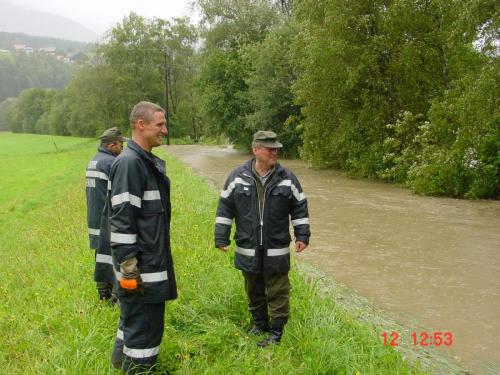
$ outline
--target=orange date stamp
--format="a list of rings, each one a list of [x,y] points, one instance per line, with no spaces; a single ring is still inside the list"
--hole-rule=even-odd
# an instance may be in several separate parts
[[[438,331],[432,332],[423,331],[419,332],[412,332],[409,336],[414,347],[440,347],[442,346],[449,347],[453,345],[453,341],[454,337],[452,332],[442,332]],[[384,345],[387,346],[397,347],[401,344],[402,340],[402,335],[395,331],[389,332],[384,332],[380,335],[382,336]]]

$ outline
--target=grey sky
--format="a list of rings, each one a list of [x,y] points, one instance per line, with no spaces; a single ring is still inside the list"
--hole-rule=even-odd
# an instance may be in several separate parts
[[[99,34],[109,29],[132,11],[146,17],[155,17],[168,19],[174,17],[189,16],[188,4],[192,0],[77,0],[9,0],[9,2],[25,8],[48,12],[74,20]]]

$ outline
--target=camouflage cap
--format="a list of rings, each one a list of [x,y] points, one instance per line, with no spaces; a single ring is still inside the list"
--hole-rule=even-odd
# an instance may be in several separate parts
[[[253,136],[253,141],[254,143],[258,143],[268,148],[281,148],[284,146],[279,142],[277,140],[277,134],[271,131],[267,131],[259,130]]]
[[[117,127],[113,127],[104,131],[99,138],[101,139],[101,143],[105,144],[112,143],[118,141],[127,141],[127,138],[123,137],[120,131]]]

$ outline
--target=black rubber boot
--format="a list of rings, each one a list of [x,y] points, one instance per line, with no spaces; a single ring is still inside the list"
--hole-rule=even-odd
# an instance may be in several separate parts
[[[124,341],[120,339],[116,339],[114,347],[112,352],[111,359],[111,363],[113,367],[117,369],[121,369],[122,367],[124,357],[123,350],[124,345]]]
[[[156,366],[153,362],[153,364],[139,364],[128,361],[125,362],[123,366],[122,371],[123,374],[130,375],[140,375],[155,374],[156,372]]]
[[[287,318],[276,318],[271,321],[270,331],[269,329],[270,335],[268,338],[257,343],[257,346],[261,347],[265,347],[272,344],[277,345],[280,343],[282,338],[284,327],[287,321]]]
[[[252,316],[253,324],[248,333],[254,335],[260,335],[269,332],[269,320],[267,312],[267,308],[263,309],[257,310],[251,312]]]

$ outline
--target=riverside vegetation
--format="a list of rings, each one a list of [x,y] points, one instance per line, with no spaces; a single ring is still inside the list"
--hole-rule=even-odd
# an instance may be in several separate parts
[[[0,267],[2,271],[0,315],[0,367],[5,374],[113,374],[109,358],[115,335],[119,309],[98,303],[92,276],[94,254],[88,247],[85,215],[84,170],[87,162],[95,152],[97,142],[89,139],[0,133],[0,151],[3,161],[0,167],[2,179],[0,202]],[[378,332],[371,327],[358,321],[331,300],[320,295],[314,282],[306,282],[294,265],[291,274],[293,288],[291,296],[292,316],[281,346],[261,349],[256,346],[257,338],[247,336],[248,318],[241,277],[233,266],[233,254],[222,254],[214,248],[212,234],[217,193],[177,160],[160,150],[159,155],[167,160],[167,170],[172,182],[172,243],[179,289],[179,298],[167,306],[165,333],[160,353],[159,373],[172,372],[182,374],[368,374],[422,374],[418,364],[407,364],[396,350],[383,346]]]
[[[79,65],[67,86],[59,90],[32,88],[0,104],[0,129],[16,132],[96,137],[106,128],[126,124],[130,108],[142,98],[164,105],[168,101],[171,137],[190,137],[194,142],[207,136],[224,137],[238,147],[248,147],[248,140],[257,129],[272,130],[279,134],[286,156],[298,156],[313,167],[339,169],[350,175],[374,178],[405,185],[417,193],[475,199],[500,197],[500,110],[498,90],[500,80],[498,0],[401,0],[397,1],[309,0],[193,0],[193,4],[201,19],[196,26],[186,18],[150,19],[131,13],[107,32],[103,41],[88,52],[89,60]],[[0,82],[3,68],[6,83],[12,81],[14,65],[0,59]]]

